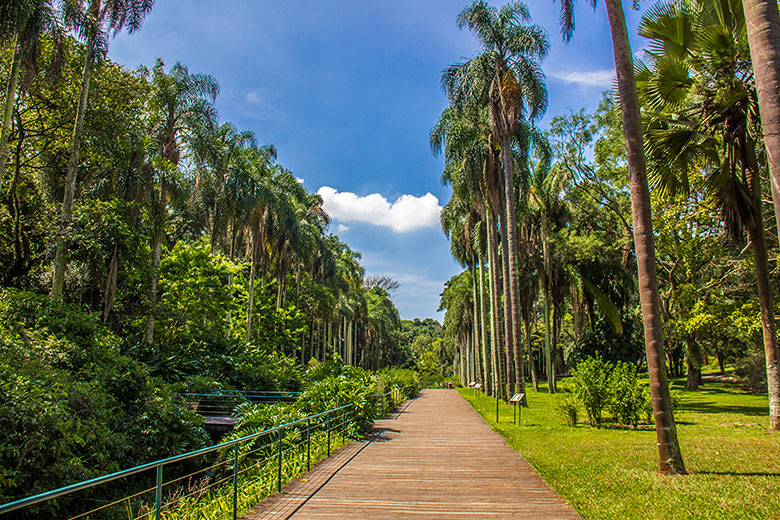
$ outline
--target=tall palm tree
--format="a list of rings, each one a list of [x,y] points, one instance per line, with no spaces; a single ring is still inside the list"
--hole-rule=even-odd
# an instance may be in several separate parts
[[[126,29],[130,33],[139,30],[145,17],[153,7],[155,0],[90,0],[85,10],[81,1],[62,3],[64,20],[85,42],[85,54],[78,106],[71,141],[71,149],[66,173],[65,186],[61,214],[61,232],[56,242],[52,294],[55,299],[62,300],[67,250],[69,245],[65,231],[72,219],[74,201],[75,197],[82,129],[87,106],[92,70],[96,63],[106,56],[108,49],[108,38],[110,33],[116,34]]]
[[[159,59],[153,71],[152,80],[153,93],[150,100],[150,110],[153,128],[152,132],[156,147],[155,178],[150,180],[153,224],[152,239],[152,267],[149,286],[147,316],[143,341],[150,346],[153,341],[159,271],[170,195],[175,186],[179,163],[182,156],[182,146],[202,140],[204,135],[209,133],[216,123],[217,117],[214,101],[219,91],[219,86],[212,76],[204,74],[191,74],[186,66],[176,62],[167,73]]]
[[[764,140],[767,154],[771,188],[778,236],[780,236],[780,102],[777,97],[780,90],[780,16],[777,2],[773,0],[743,0],[744,12],[755,80]]]
[[[445,73],[443,83],[451,98],[462,100],[483,100],[489,108],[491,123],[501,148],[503,171],[503,202],[501,209],[508,225],[501,232],[506,234],[509,278],[509,291],[505,296],[505,312],[510,313],[512,350],[514,354],[517,390],[524,391],[522,347],[520,343],[518,274],[516,265],[517,253],[513,157],[512,139],[524,117],[534,121],[543,114],[547,105],[547,93],[542,72],[538,62],[549,51],[549,42],[545,31],[540,27],[526,24],[531,19],[526,4],[514,0],[497,10],[483,0],[478,0],[463,9],[457,19],[459,27],[467,27],[475,33],[483,47],[483,53],[467,62],[450,67]]]
[[[15,0],[4,2],[0,7],[0,38],[13,40],[13,55],[10,74],[6,88],[2,124],[0,135],[0,187],[2,187],[7,157],[7,148],[10,135],[12,114],[16,99],[20,76],[23,69],[29,70],[35,65],[37,43],[44,36],[51,36],[58,40],[61,35],[61,29],[60,18],[51,0]]]
[[[634,64],[621,0],[605,0],[612,41],[624,134],[626,142],[632,208],[634,241],[637,259],[638,277],[645,338],[645,345],[654,417],[655,421],[660,473],[666,474],[686,474],[685,467],[678,439],[672,410],[663,352],[661,329],[661,310],[657,279],[651,209],[644,151],[640,110],[634,75]],[[574,9],[575,0],[561,0],[561,32],[565,41],[570,41],[575,26]],[[595,9],[597,0],[586,0]]]
[[[227,191],[227,181],[230,176],[245,167],[244,160],[248,149],[257,145],[255,134],[250,131],[238,131],[232,123],[225,123],[204,132],[193,144],[196,166],[196,187],[194,193],[199,212],[203,214],[205,227],[211,231],[211,248],[214,253],[225,241],[228,233],[227,222],[231,207],[236,201],[229,198]]]
[[[442,222],[445,233],[451,238],[453,254],[465,266],[472,266],[479,261],[479,291],[474,287],[475,316],[479,313],[480,317],[475,326],[479,325],[482,334],[474,334],[474,345],[481,345],[483,388],[489,395],[493,387],[489,358],[495,363],[497,354],[498,327],[487,327],[487,310],[484,297],[484,272],[482,266],[488,254],[487,239],[484,235],[493,231],[487,229],[487,211],[493,212],[497,205],[499,180],[497,175],[495,156],[487,109],[474,105],[452,105],[443,111],[437,124],[431,132],[430,144],[435,155],[444,152],[445,166],[442,176],[442,182],[453,186],[453,198],[442,213]],[[497,303],[500,295],[490,284],[491,309],[498,309]],[[450,233],[448,227],[453,226],[459,219],[464,219],[459,232]],[[491,337],[491,352],[488,356],[488,329]],[[489,261],[489,269],[494,269],[495,265]],[[497,273],[490,271],[491,281]],[[494,311],[491,315],[491,320],[496,316]],[[480,302],[477,307],[477,293]]]
[[[780,430],[780,365],[763,218],[756,135],[760,135],[758,118],[754,116],[757,103],[756,90],[750,77],[750,54],[745,43],[745,24],[741,0],[692,0],[684,6],[671,3],[656,4],[642,19],[639,32],[650,40],[649,67],[642,69],[638,76],[640,92],[647,108],[647,147],[655,179],[659,186],[672,193],[689,193],[688,170],[704,166],[706,187],[717,196],[726,227],[734,236],[741,237],[743,228],[747,229],[750,239],[760,307],[768,383],[770,430]]]

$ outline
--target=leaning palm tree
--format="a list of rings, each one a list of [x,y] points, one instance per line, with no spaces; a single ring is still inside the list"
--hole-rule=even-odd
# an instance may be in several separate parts
[[[145,17],[154,5],[154,0],[90,0],[85,10],[80,1],[62,2],[64,20],[85,42],[85,54],[78,106],[71,141],[71,149],[66,174],[63,202],[61,210],[61,232],[56,242],[52,291],[53,297],[58,300],[62,299],[68,242],[65,231],[72,219],[78,169],[82,129],[87,106],[91,75],[94,65],[104,58],[108,51],[108,37],[110,33],[116,34],[126,29],[131,33],[139,30]]]
[[[764,139],[767,155],[772,196],[778,235],[780,237],[780,101],[777,96],[780,91],[780,16],[777,2],[773,0],[743,0],[744,12],[757,93]]]
[[[692,168],[703,168],[708,189],[716,195],[727,229],[738,238],[745,227],[749,233],[760,306],[768,385],[770,430],[780,430],[780,364],[763,218],[756,135],[760,135],[759,122],[755,115],[758,102],[752,79],[744,72],[750,70],[750,54],[745,43],[745,23],[740,0],[691,0],[684,5],[673,3],[657,3],[642,19],[639,33],[650,40],[649,63],[638,75],[640,94],[645,102],[647,150],[655,180],[659,187],[672,194],[689,192],[688,171]]]
[[[518,273],[516,264],[517,254],[513,152],[512,141],[520,123],[526,118],[534,121],[545,112],[547,104],[547,93],[539,60],[545,57],[550,47],[546,32],[540,27],[527,24],[530,18],[526,4],[514,0],[497,10],[483,0],[478,0],[463,9],[456,19],[460,28],[466,27],[476,34],[483,48],[483,53],[464,63],[451,66],[444,74],[443,84],[451,99],[460,104],[477,100],[489,108],[492,126],[500,144],[504,177],[500,220],[505,223],[506,250],[505,254],[508,264],[509,291],[505,295],[505,312],[511,315],[506,333],[511,338],[517,391],[524,391],[524,373],[520,338]]]
[[[52,0],[15,0],[4,2],[0,7],[0,37],[11,40],[13,44],[13,55],[8,83],[6,88],[2,124],[2,129],[0,133],[0,188],[3,184],[7,155],[7,149],[11,127],[11,118],[16,99],[20,76],[23,70],[31,70],[35,64],[37,44],[43,36],[51,36],[58,40],[61,35],[61,29],[60,18]]]
[[[640,110],[634,75],[634,64],[621,0],[605,0],[612,41],[624,134],[626,141],[633,222],[633,230],[638,272],[638,278],[645,337],[645,346],[656,432],[660,472],[664,474],[686,474],[672,410],[663,351],[661,328],[661,308],[658,290],[652,220],[644,151]],[[575,0],[561,0],[561,30],[564,41],[570,41],[575,26],[574,9]],[[595,9],[597,0],[586,0]]]

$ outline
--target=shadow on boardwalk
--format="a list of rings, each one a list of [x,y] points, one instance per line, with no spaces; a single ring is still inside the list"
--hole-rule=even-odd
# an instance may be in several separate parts
[[[492,519],[519,518],[579,518],[571,507],[547,486],[524,460],[453,390],[426,390],[416,399],[408,401],[388,419],[377,421],[375,429],[369,439],[353,443],[318,464],[300,478],[287,485],[282,493],[273,495],[253,508],[244,518],[248,520],[367,519],[439,518],[488,518]]]

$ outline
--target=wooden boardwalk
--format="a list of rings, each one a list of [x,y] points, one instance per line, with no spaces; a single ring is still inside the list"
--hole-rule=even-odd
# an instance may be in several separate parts
[[[244,518],[248,520],[369,519],[521,519],[575,519],[580,517],[563,499],[549,488],[524,459],[507,445],[455,390],[426,390],[418,398],[408,401],[389,419],[377,421],[374,435],[369,440],[353,443],[319,464],[301,478],[288,484],[282,494],[275,494],[256,506]]]

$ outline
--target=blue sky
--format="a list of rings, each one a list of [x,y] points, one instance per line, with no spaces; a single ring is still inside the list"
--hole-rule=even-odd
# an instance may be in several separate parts
[[[142,65],[151,67],[158,56],[169,65],[181,60],[191,71],[213,74],[222,86],[218,104],[221,119],[255,132],[260,143],[276,145],[279,162],[300,177],[309,191],[320,191],[333,218],[331,230],[362,255],[368,274],[388,274],[402,284],[393,298],[403,318],[443,317],[436,309],[444,282],[460,270],[449,254],[449,246],[438,224],[438,208],[449,199],[449,189],[439,183],[442,159],[431,156],[427,135],[447,102],[438,82],[444,66],[480,52],[473,35],[457,28],[455,17],[466,1],[442,0],[395,0],[389,3],[358,0],[159,0],[138,34],[117,36],[111,43],[111,58],[132,68]],[[575,37],[567,47],[560,42],[557,5],[550,0],[528,0],[533,22],[549,30],[552,48],[543,66],[548,78],[550,102],[543,128],[551,117],[584,107],[594,109],[603,91],[611,86],[613,65],[609,30],[602,4],[594,12],[580,1]],[[635,27],[641,13],[627,10],[630,28]],[[642,42],[634,38],[635,52]]]

